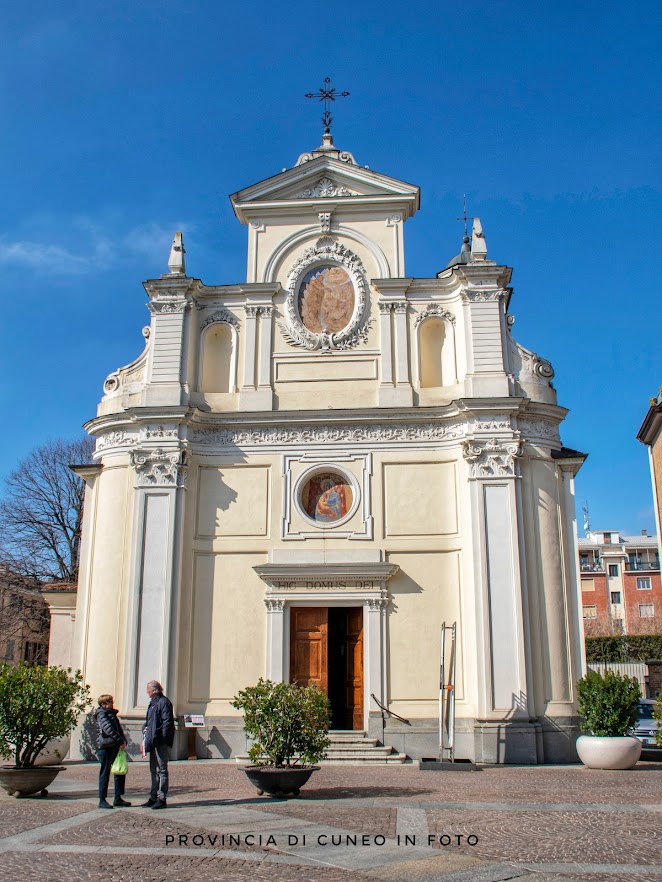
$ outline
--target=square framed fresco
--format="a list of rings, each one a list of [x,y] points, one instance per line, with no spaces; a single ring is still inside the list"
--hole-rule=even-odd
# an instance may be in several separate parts
[[[319,537],[322,533],[329,538],[372,538],[373,524],[370,507],[371,454],[350,455],[338,452],[338,456],[316,455],[284,458],[284,502],[282,538],[302,539]]]

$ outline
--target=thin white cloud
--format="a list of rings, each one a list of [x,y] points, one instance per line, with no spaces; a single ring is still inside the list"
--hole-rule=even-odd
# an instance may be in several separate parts
[[[173,236],[176,230],[190,231],[194,226],[182,223],[167,225],[150,222],[135,226],[127,231],[114,235],[96,225],[88,218],[77,218],[73,225],[76,229],[85,231],[89,247],[88,253],[75,253],[63,245],[26,240],[12,242],[5,236],[3,245],[0,238],[0,265],[21,267],[45,275],[82,274],[105,269],[120,257],[122,252],[145,258],[159,266],[166,267]]]
[[[62,246],[26,241],[19,241],[0,246],[0,264],[23,266],[41,272],[57,274],[66,273],[85,273],[94,267],[94,256],[83,256],[74,254]]]

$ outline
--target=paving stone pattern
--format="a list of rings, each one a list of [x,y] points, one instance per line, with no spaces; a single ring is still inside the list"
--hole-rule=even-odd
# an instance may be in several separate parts
[[[500,882],[511,879],[528,882],[662,882],[662,763],[641,763],[632,772],[591,772],[579,766],[484,768],[477,772],[422,772],[414,765],[374,767],[322,766],[296,800],[275,800],[258,796],[239,767],[226,761],[173,762],[168,810],[162,813],[140,808],[150,784],[146,764],[132,764],[126,791],[135,806],[106,812],[96,809],[97,764],[73,764],[53,783],[49,797],[18,800],[0,794],[0,878],[5,882],[74,882],[79,879],[94,882],[210,882],[218,880],[269,882]],[[465,837],[459,845],[427,844],[427,834]],[[329,845],[330,838],[369,837],[367,845]],[[294,847],[287,834],[307,835],[306,847]],[[256,838],[272,834],[277,844],[260,845]],[[408,832],[415,835],[415,844],[400,842]],[[472,847],[465,840],[470,833],[478,838]]]

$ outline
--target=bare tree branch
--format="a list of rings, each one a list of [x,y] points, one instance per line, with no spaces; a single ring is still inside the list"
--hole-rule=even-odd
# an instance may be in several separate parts
[[[84,495],[84,482],[70,470],[69,465],[90,463],[94,446],[93,438],[85,437],[74,441],[57,440],[48,442],[32,451],[7,478],[4,498],[0,503],[0,554],[12,570],[29,578],[50,581],[77,582]]]

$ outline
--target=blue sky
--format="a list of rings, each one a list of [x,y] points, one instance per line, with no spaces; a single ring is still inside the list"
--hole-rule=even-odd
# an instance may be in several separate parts
[[[8,418],[3,436],[0,477],[47,437],[74,436],[95,411],[105,376],[140,353],[148,317],[141,281],[164,273],[173,231],[184,229],[188,273],[214,285],[244,280],[246,229],[235,220],[227,195],[286,168],[321,139],[320,106],[303,98],[327,76],[352,95],[334,107],[336,143],[373,169],[421,186],[421,212],[406,226],[407,276],[433,276],[460,248],[463,192],[471,214],[481,215],[491,259],[513,267],[515,338],[554,363],[559,402],[571,411],[561,430],[564,444],[591,454],[577,480],[578,501],[589,500],[592,525],[631,533],[655,529],[647,451],[634,437],[662,380],[659,336],[660,182],[660,5],[608,2],[409,2],[405,4],[218,3],[211,0],[27,3],[3,5],[3,50],[0,54],[1,163],[0,262],[4,291],[0,393]]]

